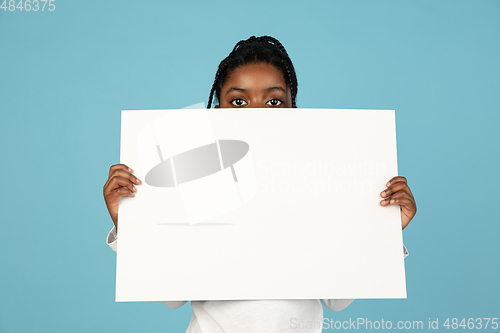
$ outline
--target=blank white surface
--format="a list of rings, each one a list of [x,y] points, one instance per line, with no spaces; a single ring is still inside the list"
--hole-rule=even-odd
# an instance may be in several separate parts
[[[153,130],[150,123],[143,128],[139,132],[137,138],[137,145],[142,149],[138,150],[141,169],[146,172],[161,162],[156,143]]]
[[[189,225],[178,188],[153,188],[144,183],[139,186],[135,198],[123,198],[119,210],[119,232],[116,301],[134,301],[267,299],[375,298],[406,298],[400,212],[398,206],[381,207],[379,194],[389,179],[397,175],[396,143],[394,111],[368,110],[281,109],[213,109],[208,111],[208,117],[215,140],[232,139],[245,141],[250,145],[257,181],[257,192],[251,200],[239,208],[206,222]],[[133,167],[140,164],[137,143],[137,131],[165,114],[180,111],[122,111],[121,162]],[[198,110],[182,110],[186,116]]]
[[[188,221],[191,224],[199,223],[218,216],[228,211],[235,209],[241,205],[237,186],[233,179],[232,173],[230,169],[226,168],[214,174],[192,181],[178,185],[187,215]]]
[[[192,149],[215,142],[214,136],[210,125],[206,109],[185,109],[183,110],[173,110],[156,120],[153,125],[157,140],[157,142],[161,149],[163,157],[165,160],[173,156]]]

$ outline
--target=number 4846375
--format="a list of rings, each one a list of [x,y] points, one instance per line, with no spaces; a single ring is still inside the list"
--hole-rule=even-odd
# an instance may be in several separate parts
[[[44,11],[47,5],[49,11],[55,11],[55,0],[25,0],[21,0],[16,4],[16,0],[4,0],[0,8],[6,11],[17,11],[15,10],[24,11],[40,11],[38,10]]]

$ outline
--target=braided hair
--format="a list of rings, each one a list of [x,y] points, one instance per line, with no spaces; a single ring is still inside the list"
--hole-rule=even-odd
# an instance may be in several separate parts
[[[213,100],[219,101],[222,87],[229,76],[235,69],[240,67],[249,63],[266,63],[272,65],[282,73],[287,87],[290,88],[292,100],[292,107],[296,107],[296,98],[298,87],[297,77],[291,60],[288,55],[283,45],[275,38],[268,36],[264,36],[258,37],[252,36],[248,39],[239,41],[235,46],[232,51],[219,65],[212,88],[210,92],[207,108],[211,108]]]

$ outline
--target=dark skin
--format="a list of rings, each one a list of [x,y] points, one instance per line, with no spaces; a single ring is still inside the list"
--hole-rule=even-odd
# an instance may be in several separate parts
[[[219,103],[215,108],[238,108],[242,107],[253,108],[292,108],[291,93],[281,72],[272,65],[265,63],[250,63],[234,70],[227,79],[222,88]],[[136,187],[142,181],[133,175],[133,170],[123,164],[117,164],[110,168],[108,179],[103,188],[103,194],[110,215],[117,230],[118,228],[118,203],[122,196],[135,197]],[[404,176],[395,176],[386,185],[386,189],[380,193],[382,199],[379,204],[385,207],[391,205],[401,205],[402,229],[406,228],[415,215],[417,210],[415,200]]]
[[[290,89],[286,85],[285,81],[281,72],[272,65],[265,63],[258,63],[256,64],[248,64],[234,70],[231,75],[227,78],[221,90],[221,95],[219,98],[219,105],[214,106],[217,108],[239,108],[243,107],[252,108],[292,108],[292,101]]]

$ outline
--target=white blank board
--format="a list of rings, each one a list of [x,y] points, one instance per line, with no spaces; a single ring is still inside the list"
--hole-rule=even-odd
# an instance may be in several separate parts
[[[386,110],[280,109],[203,109],[122,111],[120,161],[133,169],[141,181],[134,198],[122,197],[119,208],[119,230],[117,260],[116,301],[230,300],[274,299],[406,298],[406,291],[400,210],[399,206],[382,207],[380,194],[388,180],[397,175],[397,155],[394,111]]]

